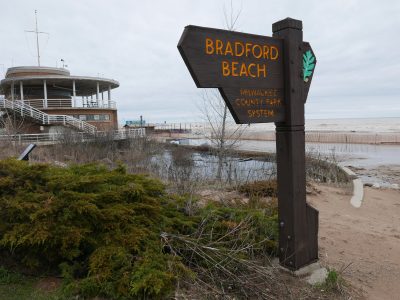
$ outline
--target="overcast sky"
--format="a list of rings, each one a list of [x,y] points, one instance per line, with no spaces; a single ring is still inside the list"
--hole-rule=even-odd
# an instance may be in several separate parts
[[[189,122],[199,120],[200,115],[196,105],[199,101],[200,95],[176,47],[184,27],[189,24],[209,27],[224,28],[224,6],[231,6],[228,0],[146,0],[107,0],[15,0],[0,8],[0,68],[2,75],[9,66],[36,65],[34,36],[23,31],[34,29],[34,9],[38,10],[39,30],[50,33],[49,38],[45,35],[40,37],[42,65],[51,66],[60,66],[60,58],[64,59],[72,75],[101,76],[118,80],[121,86],[113,92],[113,97],[117,102],[120,123],[143,116],[147,122]],[[238,25],[238,31],[272,36],[271,24],[286,17],[303,20],[304,40],[310,42],[317,57],[318,61],[306,107],[306,117],[310,119],[323,118],[372,117],[400,117],[400,1],[359,1],[345,0],[335,1],[233,0],[234,9],[242,9]]]

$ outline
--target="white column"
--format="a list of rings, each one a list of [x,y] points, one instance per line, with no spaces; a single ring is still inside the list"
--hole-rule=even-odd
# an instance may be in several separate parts
[[[24,82],[20,81],[20,97],[21,101],[24,101],[23,87],[23,83]]]
[[[108,88],[108,105],[110,109],[111,107],[111,85],[109,85]]]
[[[46,80],[43,81],[44,87],[44,102],[43,107],[46,108],[47,108],[47,85]]]
[[[11,98],[13,102],[14,100],[14,81],[12,81],[11,86]]]
[[[99,82],[97,82],[96,85],[96,100],[98,107],[99,105]]]
[[[74,107],[78,106],[76,104],[76,89],[75,80],[73,80],[73,105]]]

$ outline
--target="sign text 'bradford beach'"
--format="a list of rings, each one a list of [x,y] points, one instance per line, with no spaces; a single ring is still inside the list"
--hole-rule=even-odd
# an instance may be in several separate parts
[[[178,48],[197,86],[204,88],[218,88],[227,104],[236,122],[240,124],[274,122],[283,121],[284,114],[283,95],[283,80],[282,39],[261,36],[230,31],[192,26],[187,26],[179,43]]]

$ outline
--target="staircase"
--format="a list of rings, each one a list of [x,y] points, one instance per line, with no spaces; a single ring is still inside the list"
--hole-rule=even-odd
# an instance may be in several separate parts
[[[60,124],[65,126],[69,126],[84,132],[91,133],[95,133],[97,129],[96,127],[88,123],[67,115],[53,115],[45,113],[19,100],[11,101],[0,97],[0,110],[11,110],[22,117],[27,117],[35,120],[41,124],[47,125],[48,124]]]

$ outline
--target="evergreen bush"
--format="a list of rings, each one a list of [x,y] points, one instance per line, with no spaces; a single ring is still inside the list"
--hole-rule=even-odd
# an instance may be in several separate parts
[[[181,256],[167,250],[160,236],[164,232],[185,236],[194,235],[205,215],[212,215],[213,226],[204,230],[214,230],[214,236],[225,234],[231,224],[251,216],[254,229],[244,237],[258,244],[257,252],[274,252],[276,247],[277,225],[275,210],[272,214],[261,210],[237,210],[216,206],[203,208],[197,215],[189,216],[184,213],[184,198],[167,194],[161,182],[144,175],[128,174],[122,165],[111,171],[105,167],[97,164],[77,165],[65,168],[42,164],[32,164],[12,159],[0,161],[0,250],[2,254],[1,263],[11,260],[38,274],[48,273],[60,275],[64,278],[66,293],[87,297],[103,296],[113,299],[153,299],[164,298],[173,293],[177,280],[182,277],[191,277],[195,275]],[[241,237],[233,236],[231,243]],[[271,237],[265,242],[265,236]]]

